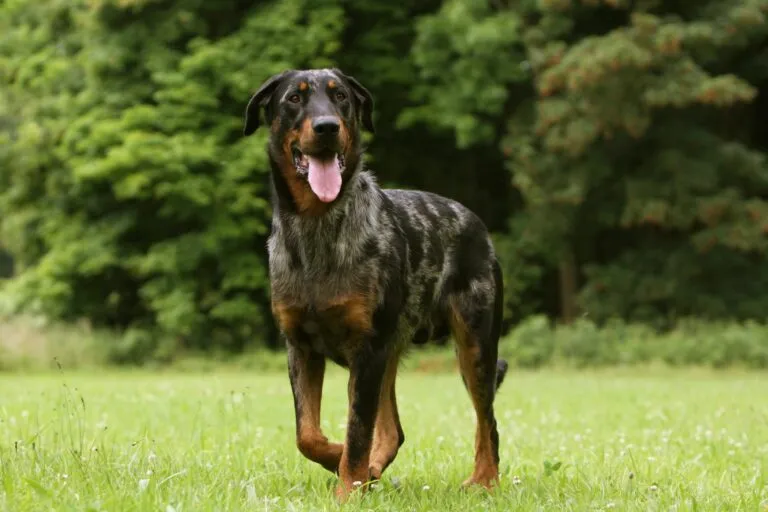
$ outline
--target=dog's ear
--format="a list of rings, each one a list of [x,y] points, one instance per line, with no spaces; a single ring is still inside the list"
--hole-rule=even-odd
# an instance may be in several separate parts
[[[253,95],[247,105],[245,115],[244,130],[243,132],[246,137],[252,134],[260,127],[260,108],[265,107],[265,115],[267,122],[271,122],[271,115],[269,106],[272,96],[277,88],[287,76],[289,72],[285,71],[267,79]]]
[[[347,75],[343,75],[348,83],[349,83],[355,95],[357,106],[360,110],[361,114],[361,118],[364,128],[371,133],[375,133],[372,115],[373,114],[374,102],[372,94],[358,81],[354,77]]]

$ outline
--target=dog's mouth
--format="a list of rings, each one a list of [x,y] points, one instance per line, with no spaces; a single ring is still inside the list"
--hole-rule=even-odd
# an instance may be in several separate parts
[[[343,154],[339,153],[322,154],[312,157],[302,152],[297,146],[293,146],[292,153],[295,167],[299,173],[305,177],[308,175],[310,163],[310,158],[313,158],[323,162],[327,162],[335,157],[337,161],[338,166],[342,174],[345,170],[345,158]]]
[[[313,155],[304,153],[295,145],[292,150],[294,164],[298,174],[306,179],[315,195],[323,202],[332,202],[337,198],[341,189],[342,175],[345,169],[345,159],[342,154],[333,152]]]

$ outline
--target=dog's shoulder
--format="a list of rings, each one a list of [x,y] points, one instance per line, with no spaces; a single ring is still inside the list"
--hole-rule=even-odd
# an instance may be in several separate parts
[[[428,279],[435,278],[446,269],[452,268],[467,277],[484,273],[495,252],[486,224],[469,208],[457,201],[435,193],[417,190],[397,189],[387,189],[383,192],[392,206],[396,225],[398,226],[409,249],[409,265],[414,273],[414,279]]]
[[[487,234],[487,229],[483,221],[469,208],[458,201],[433,192],[409,189],[392,189],[383,189],[384,195],[391,201],[397,214],[398,219],[404,222],[413,224],[418,228],[435,230],[442,236],[458,235],[461,231],[470,230],[482,235]]]

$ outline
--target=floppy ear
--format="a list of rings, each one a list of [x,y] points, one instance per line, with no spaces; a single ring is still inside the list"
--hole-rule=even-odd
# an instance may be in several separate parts
[[[259,128],[260,124],[259,120],[261,107],[267,107],[273,94],[282,81],[288,75],[288,70],[271,77],[264,82],[251,98],[246,107],[244,128],[243,132],[245,136],[251,135]],[[269,112],[266,112],[268,118],[271,117]],[[271,118],[266,120],[270,122]]]
[[[353,77],[347,75],[343,75],[352,88],[356,98],[358,107],[361,109],[361,118],[364,128],[371,133],[375,133],[372,117],[374,102],[372,94],[361,84]]]

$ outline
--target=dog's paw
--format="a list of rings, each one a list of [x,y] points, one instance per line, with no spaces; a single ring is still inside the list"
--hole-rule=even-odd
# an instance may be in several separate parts
[[[345,503],[349,500],[353,493],[361,494],[365,492],[366,486],[364,482],[358,481],[353,481],[351,485],[340,482],[336,488],[335,492],[335,496],[338,502],[341,504]]]
[[[369,468],[369,480],[372,481],[380,480],[383,473],[383,469],[380,464],[372,464]]]
[[[462,484],[462,488],[467,489],[473,487],[481,487],[487,490],[492,490],[498,483],[498,475],[487,476],[483,476],[473,475],[471,477],[465,480]]]
[[[335,496],[338,503],[343,504],[347,502],[349,497],[349,493],[343,484],[339,484],[335,490]]]

